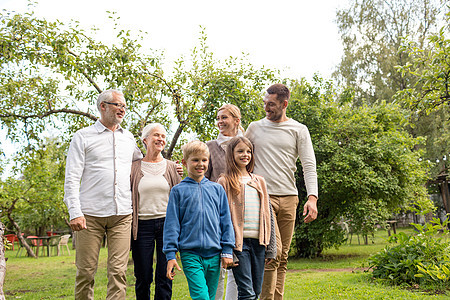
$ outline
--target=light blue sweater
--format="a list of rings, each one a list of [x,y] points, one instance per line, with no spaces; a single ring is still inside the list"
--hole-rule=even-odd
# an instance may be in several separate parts
[[[167,209],[163,237],[163,250],[168,260],[175,259],[177,251],[186,251],[206,258],[221,254],[232,254],[235,243],[234,230],[231,220],[227,197],[225,192],[222,186],[205,178],[199,183],[187,176],[182,182],[173,187],[170,193]]]

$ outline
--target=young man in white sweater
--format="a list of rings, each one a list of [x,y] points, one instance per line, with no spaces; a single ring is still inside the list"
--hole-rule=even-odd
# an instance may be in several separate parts
[[[266,179],[268,192],[276,217],[277,250],[277,259],[265,266],[263,288],[260,299],[283,299],[285,278],[287,266],[287,260],[295,224],[296,210],[299,200],[295,182],[296,162],[299,157],[302,165],[308,198],[303,210],[304,222],[309,223],[317,218],[317,203],[318,195],[316,163],[314,152],[308,128],[304,125],[286,116],[286,110],[290,96],[290,90],[283,84],[274,84],[268,88],[264,100],[264,108],[266,112],[266,118],[251,123],[246,132],[245,136],[251,140],[254,145],[255,161],[254,173],[262,176]]]

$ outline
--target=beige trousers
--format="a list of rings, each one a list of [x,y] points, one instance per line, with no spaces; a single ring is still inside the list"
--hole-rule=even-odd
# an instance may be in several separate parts
[[[288,256],[294,230],[296,215],[296,211],[299,201],[298,196],[278,196],[270,195],[270,199],[276,220],[277,256],[275,260],[265,266],[262,292],[260,298],[261,300],[266,299],[283,299],[285,278],[287,267]]]
[[[126,295],[126,272],[130,249],[131,227],[132,218],[130,214],[125,216],[96,217],[90,216],[85,216],[86,220],[87,229],[77,232],[76,237],[76,262],[77,270],[75,286],[75,299],[94,299],[94,277],[97,270],[99,252],[104,235],[106,232],[108,249],[107,272],[108,282],[106,299],[125,299]]]

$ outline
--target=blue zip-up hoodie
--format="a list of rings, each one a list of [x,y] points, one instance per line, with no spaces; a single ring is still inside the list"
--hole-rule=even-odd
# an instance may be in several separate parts
[[[199,183],[191,178],[187,177],[171,189],[165,220],[163,238],[163,252],[165,253],[167,260],[176,259],[176,251],[186,251],[206,258],[221,254],[232,254],[235,243],[234,230],[231,220],[227,197],[225,192],[222,186],[205,178]]]

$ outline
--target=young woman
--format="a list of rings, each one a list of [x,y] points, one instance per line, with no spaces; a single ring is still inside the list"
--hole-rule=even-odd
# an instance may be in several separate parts
[[[218,109],[216,125],[219,130],[219,134],[217,139],[206,142],[210,152],[210,159],[208,169],[204,176],[210,180],[216,182],[220,175],[225,172],[226,167],[225,156],[225,150],[228,143],[233,137],[239,136],[243,136],[244,130],[241,125],[241,114],[239,108],[232,104],[225,104]]]
[[[226,151],[226,172],[218,181],[224,188],[227,194],[232,221],[234,227],[236,243],[234,253],[239,261],[232,270],[238,289],[238,299],[257,299],[261,292],[263,279],[265,260],[276,258],[276,243],[274,219],[272,215],[272,209],[268,195],[265,181],[263,177],[251,173],[254,165],[253,145],[246,137],[235,137],[229,141]]]
[[[216,182],[221,174],[225,173],[226,166],[225,157],[225,150],[229,141],[234,137],[239,136],[243,136],[244,130],[241,125],[241,114],[239,108],[232,104],[224,104],[218,109],[216,125],[219,130],[219,134],[217,139],[209,141],[206,143],[209,149],[210,157],[208,168],[205,174],[205,177],[212,181]],[[222,300],[224,295],[225,275],[228,274],[225,296],[225,300],[235,300],[237,297],[237,289],[232,272],[221,269],[215,300]]]

